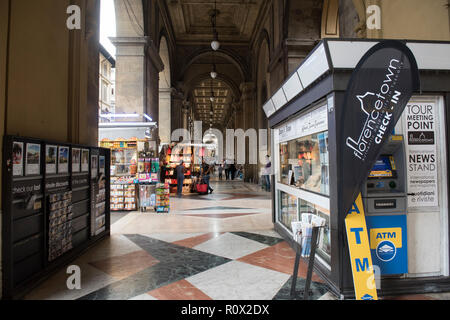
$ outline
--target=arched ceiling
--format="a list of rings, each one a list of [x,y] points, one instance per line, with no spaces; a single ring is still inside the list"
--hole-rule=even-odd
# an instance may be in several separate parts
[[[206,79],[198,82],[194,85],[191,93],[193,106],[196,116],[196,120],[202,121],[204,127],[209,127],[211,120],[213,128],[214,127],[222,126],[229,111],[229,109],[233,100],[233,91],[227,83],[219,79],[211,80],[213,79]],[[212,97],[214,101],[210,101]]]
[[[263,7],[266,0],[217,0],[216,5],[214,0],[168,0],[167,5],[177,40],[178,44],[196,44],[210,42],[212,39],[212,28],[210,14],[212,10],[216,7],[219,13],[217,17],[217,29],[220,41],[239,44],[240,43],[247,43],[250,41]]]

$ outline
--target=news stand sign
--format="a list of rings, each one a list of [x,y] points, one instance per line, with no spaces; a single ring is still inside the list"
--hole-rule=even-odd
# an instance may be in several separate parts
[[[408,197],[408,207],[438,207],[438,182],[437,167],[436,163],[437,159],[437,143],[436,139],[437,135],[436,128],[437,124],[436,117],[437,108],[435,102],[412,102],[407,105],[404,114],[404,128],[407,136],[406,139],[407,169],[408,173],[407,177],[408,191],[412,195]]]
[[[345,95],[341,120],[342,128],[340,142],[343,149],[341,153],[342,201],[343,208],[347,214],[345,221],[355,292],[356,300],[378,300],[377,296],[370,245],[365,215],[360,191],[363,184],[380,154],[382,147],[389,137],[412,95],[414,91],[419,91],[419,75],[416,61],[412,53],[406,45],[399,41],[387,40],[379,43],[370,49],[362,58],[354,70]]]

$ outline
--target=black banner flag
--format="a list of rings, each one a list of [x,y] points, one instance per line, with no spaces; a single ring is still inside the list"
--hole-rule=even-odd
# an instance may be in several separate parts
[[[342,201],[342,208],[348,213],[361,190],[362,185],[378,157],[385,142],[391,134],[406,105],[414,92],[419,90],[419,73],[416,61],[410,49],[403,42],[392,40],[386,40],[375,45],[364,55],[356,67],[352,75],[345,95],[341,122],[343,129],[340,136],[341,156],[341,176],[343,180]]]

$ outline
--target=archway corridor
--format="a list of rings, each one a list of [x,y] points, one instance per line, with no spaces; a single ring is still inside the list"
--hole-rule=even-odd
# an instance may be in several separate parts
[[[72,263],[82,269],[82,285],[80,290],[67,290],[63,269],[26,295],[24,299],[112,299],[117,300],[140,299],[215,299],[288,299],[295,254],[288,244],[274,229],[271,193],[265,190],[259,173],[264,165],[263,161],[256,164],[243,163],[235,179],[226,171],[220,179],[217,165],[211,177],[211,186],[215,191],[210,194],[184,193],[182,198],[170,196],[170,213],[156,213],[151,211],[111,211],[111,235]],[[282,45],[281,35],[290,29],[282,24],[288,9],[284,1],[276,1],[272,4],[261,0],[247,3],[226,1],[178,2],[129,0],[115,0],[116,24],[115,36],[110,39],[116,49],[115,62],[115,105],[112,112],[116,118],[123,114],[145,114],[158,124],[151,134],[158,136],[160,145],[172,144],[172,132],[177,129],[184,129],[193,134],[195,124],[201,121],[205,138],[209,129],[225,138],[227,129],[267,129],[267,120],[261,107],[269,97],[268,87],[276,88],[290,72],[289,65],[293,63],[287,54],[269,67],[270,59]],[[303,43],[304,57],[320,38],[321,5],[311,3],[302,5],[312,13],[314,40]],[[326,284],[314,274],[314,299],[320,298],[327,293]],[[215,161],[233,163],[237,160],[235,156],[228,157],[223,144],[222,160],[215,154]],[[100,123],[111,123],[111,117],[100,110]],[[265,140],[264,160],[270,138],[268,132],[259,139]],[[211,42],[215,39],[220,42],[219,48],[211,48]],[[300,277],[305,277],[306,265],[302,262]],[[276,20],[268,24],[274,12]],[[299,50],[294,45],[290,50]]]
[[[297,187],[291,181],[296,172],[285,170],[283,178],[289,182],[276,191],[273,162],[283,151],[274,141],[265,107],[277,93],[285,106],[293,107],[281,87],[294,75],[311,104],[318,103],[307,84],[304,88],[296,69],[325,38],[366,37],[356,25],[362,17],[358,4],[364,6],[364,1],[313,0],[108,0],[114,5],[116,30],[110,40],[116,49],[113,56],[99,44],[100,3],[107,0],[37,0],[27,6],[24,1],[8,0],[0,4],[0,70],[7,70],[7,75],[0,74],[1,113],[6,118],[0,122],[1,134],[40,138],[70,144],[111,149],[111,163],[106,166],[111,175],[109,233],[66,264],[25,288],[18,298],[32,300],[298,300],[303,298],[290,295],[296,256],[292,243],[274,222],[288,216],[286,226],[302,214],[300,206],[316,213],[324,208],[307,203],[299,197],[307,192],[309,199],[327,198],[328,206],[325,210],[330,217],[329,196],[298,187],[295,192],[296,199],[282,190]],[[310,300],[337,300],[336,291],[316,270],[312,275]],[[294,152],[289,160],[313,161],[311,154],[321,148],[324,139],[313,142],[294,141],[288,145],[299,149],[308,146],[311,150]],[[81,10],[80,28],[66,29],[67,9],[74,6]],[[69,289],[67,269],[71,265],[81,270],[80,287]],[[303,258],[299,263],[297,290],[304,288],[308,265]],[[210,186],[210,192],[199,192],[197,184]],[[326,72],[313,80],[318,82],[329,76]],[[19,83],[31,91],[24,95]],[[145,193],[150,184],[153,188],[150,196]],[[157,194],[157,188],[169,191],[164,194]],[[442,297],[417,295],[424,299]],[[33,34],[36,24],[43,29]],[[86,231],[92,221],[85,219]],[[178,147],[182,150],[179,154],[171,153]],[[108,79],[113,69],[116,78]],[[144,196],[152,204],[144,205]],[[34,65],[37,73],[29,72]]]

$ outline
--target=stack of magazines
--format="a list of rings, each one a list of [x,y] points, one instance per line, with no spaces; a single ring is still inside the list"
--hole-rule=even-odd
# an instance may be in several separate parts
[[[301,221],[293,221],[291,224],[293,235],[294,240],[300,244],[302,249],[301,256],[304,257],[309,257],[311,250],[311,240],[313,227],[319,227],[324,226],[326,222],[325,219],[311,213],[301,213]]]

